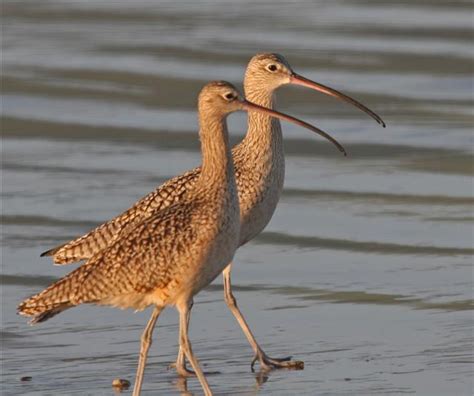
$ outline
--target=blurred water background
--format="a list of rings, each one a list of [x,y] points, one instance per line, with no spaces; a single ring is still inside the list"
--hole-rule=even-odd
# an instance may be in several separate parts
[[[467,1],[422,0],[272,1],[7,1],[2,4],[2,362],[1,395],[111,395],[113,377],[134,379],[140,335],[150,314],[84,306],[67,312],[40,326],[32,327],[14,313],[17,303],[75,267],[54,267],[49,260],[37,257],[42,251],[81,234],[117,214],[171,176],[200,164],[195,105],[198,91],[209,79],[225,79],[240,84],[247,61],[257,52],[274,51],[284,55],[298,73],[347,93],[379,113],[389,125],[384,129],[351,106],[302,88],[285,87],[278,92],[278,108],[318,125],[345,145],[350,155],[344,159],[330,144],[292,125],[283,124],[287,160],[286,189],[273,220],[262,235],[237,252],[233,277],[239,304],[262,347],[273,357],[291,355],[306,362],[305,371],[250,372],[252,353],[240,329],[223,302],[220,279],[197,297],[190,330],[195,352],[206,369],[222,372],[208,378],[216,394],[263,395],[472,395],[473,343],[472,287],[473,221],[473,30],[472,3]],[[201,393],[197,380],[181,381],[167,366],[177,353],[177,314],[169,309],[159,320],[145,378],[144,395]],[[246,130],[244,114],[228,119],[235,143]],[[21,376],[32,376],[32,382],[20,382]]]

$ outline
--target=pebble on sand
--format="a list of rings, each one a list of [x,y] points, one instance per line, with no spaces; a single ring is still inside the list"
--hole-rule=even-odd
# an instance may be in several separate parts
[[[112,387],[113,387],[120,390],[125,390],[129,388],[131,384],[129,380],[117,378],[115,379],[114,379],[112,383]]]

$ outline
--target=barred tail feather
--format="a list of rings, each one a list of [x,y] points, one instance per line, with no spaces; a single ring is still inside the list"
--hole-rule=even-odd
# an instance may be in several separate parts
[[[85,264],[54,283],[41,292],[23,301],[18,307],[18,314],[26,316],[33,316],[31,324],[42,322],[69,308],[84,302],[92,302],[95,298],[89,294],[89,299],[82,293],[76,291],[92,272],[93,264]]]
[[[31,316],[33,317],[29,324],[35,324],[43,322],[49,319],[63,311],[74,306],[68,301],[56,302],[48,301],[47,296],[43,296],[43,292],[26,300],[21,303],[18,307],[18,314],[25,316]]]
[[[41,313],[33,316],[29,323],[30,324],[32,325],[44,322],[55,316],[65,310],[74,306],[72,304],[64,303]],[[22,312],[19,313],[22,315],[27,315]]]

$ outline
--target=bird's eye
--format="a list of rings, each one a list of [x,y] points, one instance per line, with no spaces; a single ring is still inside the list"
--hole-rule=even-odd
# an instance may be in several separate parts
[[[267,66],[267,70],[272,71],[270,72],[274,72],[278,69],[277,65],[273,64],[271,64]]]
[[[228,93],[224,95],[224,98],[230,101],[230,100],[235,99],[235,97],[233,93]]]

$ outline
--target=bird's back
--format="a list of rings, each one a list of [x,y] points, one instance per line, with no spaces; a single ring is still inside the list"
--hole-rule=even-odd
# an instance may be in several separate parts
[[[86,234],[71,241],[43,253],[42,256],[48,255],[53,256],[55,264],[67,264],[75,262],[82,259],[87,259],[114,243],[119,238],[123,235],[125,235],[137,225],[155,213],[183,200],[186,194],[194,185],[200,174],[200,168],[196,168],[169,180],[147,195],[138,201],[131,207],[120,215],[97,227]]]

